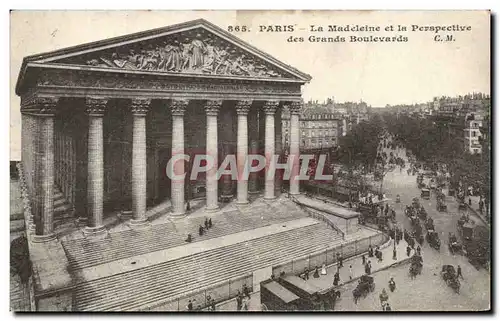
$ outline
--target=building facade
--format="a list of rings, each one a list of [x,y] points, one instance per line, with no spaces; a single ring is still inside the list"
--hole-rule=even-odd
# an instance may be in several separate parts
[[[40,244],[50,244],[52,253],[62,252],[60,243],[50,242],[57,239],[60,219],[54,211],[56,194],[61,194],[71,207],[70,219],[77,219],[85,236],[91,238],[107,233],[104,221],[108,215],[118,210],[131,212],[130,227],[138,228],[147,224],[146,210],[149,205],[171,200],[171,217],[187,216],[186,201],[194,197],[206,197],[206,211],[217,211],[220,195],[234,196],[239,204],[248,203],[248,193],[263,188],[266,200],[275,198],[275,180],[266,180],[259,187],[257,174],[245,180],[216,179],[214,167],[203,179],[170,178],[166,172],[189,176],[194,155],[208,154],[220,163],[229,153],[237,156],[239,167],[248,154],[272,155],[282,153],[281,112],[285,108],[289,113],[289,154],[299,155],[300,138],[301,86],[311,80],[310,76],[290,67],[205,20],[196,20],[190,22],[32,56],[24,58],[15,91],[21,98],[22,128],[22,167],[27,187],[32,215],[30,219],[33,230],[30,241]],[[39,307],[54,299],[63,300],[69,288],[66,265],[34,260],[34,269],[38,282],[35,286]],[[290,188],[292,194],[299,192],[297,163],[292,169]],[[185,154],[191,157],[189,161],[176,161],[172,168],[167,167],[170,159]],[[58,274],[57,283],[45,282],[46,273]]]
[[[464,145],[465,151],[471,154],[478,154],[482,153],[482,146],[480,141],[482,136],[481,129],[483,125],[482,123],[482,119],[476,116],[471,118],[474,118],[466,121],[466,126],[464,130]]]
[[[334,148],[338,146],[340,137],[345,135],[345,119],[341,115],[334,113],[329,109],[325,107],[316,106],[314,107],[308,107],[304,108],[300,115],[301,128],[300,133],[300,146],[301,150],[317,150]],[[283,142],[284,146],[289,146],[290,142],[290,114],[288,111],[284,111],[282,115],[283,123],[282,134],[283,132]]]

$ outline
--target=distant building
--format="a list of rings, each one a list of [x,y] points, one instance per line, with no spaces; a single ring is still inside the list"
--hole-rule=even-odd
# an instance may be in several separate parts
[[[339,138],[344,134],[343,120],[343,116],[339,114],[332,112],[332,109],[325,106],[318,105],[304,108],[300,116],[300,120],[302,128],[300,130],[300,148],[303,150],[320,149],[336,147],[339,143]],[[285,147],[290,145],[290,115],[288,110],[283,110],[282,117],[282,122],[283,143]]]
[[[466,124],[464,131],[465,145],[464,147],[465,151],[471,154],[478,154],[482,153],[482,149],[481,140],[482,135],[481,130],[483,126],[483,117],[480,115],[471,115],[467,117]]]

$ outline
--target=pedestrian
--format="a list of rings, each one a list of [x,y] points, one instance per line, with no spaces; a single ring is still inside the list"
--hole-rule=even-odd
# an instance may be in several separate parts
[[[321,275],[327,275],[327,273],[326,264],[323,264],[321,270]]]
[[[339,267],[343,267],[343,258],[342,253],[339,258]]]
[[[369,257],[373,257],[373,249],[371,245],[369,245],[368,251],[368,255]]]
[[[213,227],[212,226],[212,222],[211,218],[209,218],[208,225],[209,228]]]
[[[362,256],[362,264],[365,265],[366,263],[366,258],[364,254]]]
[[[202,225],[200,225],[199,228],[199,234],[201,237],[204,233],[204,229]]]
[[[353,277],[352,266],[351,264],[349,267],[349,277],[351,281]]]
[[[340,279],[339,271],[337,269],[337,271],[334,276],[333,286],[334,284],[334,286],[338,286]]]
[[[371,274],[371,270],[372,266],[371,267],[371,262],[369,259],[367,266],[368,266],[367,271],[368,271],[367,274]]]
[[[212,311],[216,311],[216,304],[215,299],[212,298],[210,302],[211,310]]]
[[[385,307],[385,311],[392,311],[391,307],[390,307],[389,303],[386,303]]]
[[[193,309],[193,304],[191,300],[188,301],[187,309],[188,311],[192,311]]]
[[[208,225],[208,220],[209,219],[205,218],[204,225],[206,230],[208,230],[209,226]]]
[[[462,276],[462,271],[460,265],[458,265],[457,268],[457,278],[460,277],[463,279],[464,279],[463,274]]]
[[[246,284],[244,284],[243,287],[243,295],[249,298],[250,298],[249,291],[249,290]]]
[[[189,243],[193,242],[192,241],[192,237],[191,234],[188,234],[188,235],[185,241]]]
[[[238,289],[237,299],[236,297],[237,307],[237,311],[240,311],[242,306],[242,297]]]
[[[421,249],[419,245],[417,248],[417,251],[418,255],[421,255]]]
[[[313,276],[315,278],[319,278],[319,271],[317,266],[316,265]]]
[[[190,203],[191,202],[187,201],[186,211],[190,211]]]
[[[304,279],[307,280],[309,279],[309,269],[306,267],[304,271]]]
[[[470,199],[470,196],[468,201],[470,207],[472,204],[471,198]]]
[[[242,310],[244,311],[248,311],[249,300],[249,296],[248,298],[244,298],[242,302]]]

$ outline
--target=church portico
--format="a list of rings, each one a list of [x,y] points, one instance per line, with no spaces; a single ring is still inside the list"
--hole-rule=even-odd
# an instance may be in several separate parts
[[[182,233],[189,234],[197,230],[188,222],[195,217],[221,215],[227,211],[247,207],[263,197],[268,200],[277,198],[275,187],[282,186],[272,177],[267,178],[273,155],[284,153],[280,141],[281,107],[287,105],[301,106],[301,87],[310,77],[254,48],[204,20],[198,20],[181,26],[165,28],[164,32],[132,35],[25,58],[15,91],[21,98],[23,133],[23,153],[22,164],[35,229],[30,237],[33,242],[68,242],[72,240],[107,240],[112,233],[164,229],[163,233],[172,233],[171,218],[187,226]],[[244,176],[248,156],[257,154],[265,155],[267,164],[261,171]],[[237,179],[228,174],[218,178],[217,170],[228,155],[234,156],[238,172]],[[213,167],[190,178],[197,155],[206,155],[214,160]],[[248,221],[250,229],[254,222]],[[258,177],[265,178],[262,184]]]

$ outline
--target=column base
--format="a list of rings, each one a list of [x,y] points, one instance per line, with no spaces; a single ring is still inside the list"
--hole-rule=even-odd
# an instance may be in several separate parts
[[[274,196],[264,196],[264,200],[275,200],[277,198],[274,194]]]
[[[185,212],[170,212],[169,216],[173,219],[178,219],[183,218],[187,216],[187,213]]]
[[[120,218],[118,219],[125,221],[134,219],[133,218],[133,213],[132,211],[124,210],[117,214],[117,216]]]
[[[104,225],[100,225],[102,226],[94,227],[89,227],[87,226],[82,230],[85,237],[102,237],[106,236],[108,232]]]
[[[49,233],[51,234],[41,235],[32,235],[32,241],[35,243],[40,243],[52,241],[56,239],[56,234],[54,233]]]
[[[131,219],[128,224],[131,228],[135,229],[140,228],[144,228],[149,226],[150,225],[149,221],[145,218],[141,219]]]
[[[237,200],[235,203],[238,205],[248,205],[249,203],[249,201],[248,200],[244,200],[240,201],[242,200]]]
[[[78,217],[75,221],[76,226],[79,227],[86,227],[87,225],[87,221],[88,221],[87,217]]]
[[[207,207],[205,208],[205,212],[210,213],[211,213],[219,211],[220,207],[218,205],[214,207],[209,207],[211,208]]]
[[[258,190],[254,190],[256,191],[248,191],[248,194],[255,195],[260,193],[260,191]]]

